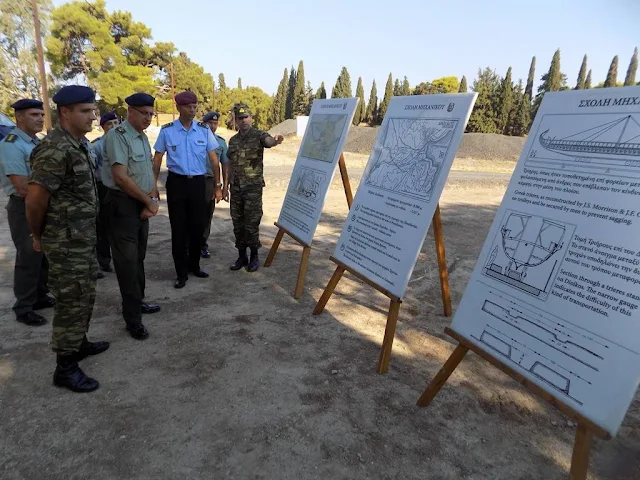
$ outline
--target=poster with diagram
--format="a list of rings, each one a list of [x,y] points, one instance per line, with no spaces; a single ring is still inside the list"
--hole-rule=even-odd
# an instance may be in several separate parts
[[[640,236],[640,87],[630,87],[550,93],[545,94],[527,141],[452,323],[453,330],[613,435],[618,429],[640,383],[640,248],[637,240]]]
[[[355,198],[334,253],[335,258],[401,299],[404,294],[446,181],[477,94],[473,93],[393,97],[379,131]]]
[[[332,99],[314,100],[307,125],[278,220],[278,224],[307,244],[311,243],[323,209],[328,189],[331,184],[352,120],[358,100],[356,97],[348,99]]]

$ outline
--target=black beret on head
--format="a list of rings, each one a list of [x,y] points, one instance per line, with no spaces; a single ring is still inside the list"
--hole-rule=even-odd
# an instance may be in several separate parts
[[[52,98],[53,102],[57,104],[57,107],[83,103],[95,103],[95,92],[89,87],[77,85],[70,85],[61,88]]]
[[[221,115],[217,112],[207,112],[209,113],[205,114],[202,121],[205,122],[207,122],[213,120],[218,121],[220,116]]]
[[[29,109],[38,109],[43,110],[43,102],[38,100],[32,99],[21,99],[12,104],[11,107],[16,111],[24,110]]]
[[[100,124],[101,126],[108,122],[109,121],[113,120],[117,120],[117,116],[114,112],[110,111],[112,112],[107,112],[102,115],[100,119]]]
[[[198,103],[198,98],[193,92],[189,91],[185,91],[180,93],[175,96],[175,100],[176,104],[181,106],[185,105],[194,104]]]
[[[154,107],[155,98],[149,94],[143,93],[135,93],[126,98],[125,97],[125,101],[128,105],[133,106],[145,107],[147,106]]]

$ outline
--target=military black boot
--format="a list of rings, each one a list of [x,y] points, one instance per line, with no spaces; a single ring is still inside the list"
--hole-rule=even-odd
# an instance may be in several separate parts
[[[85,335],[79,351],[76,356],[76,360],[79,361],[84,360],[87,356],[91,356],[99,354],[107,350],[110,345],[108,341],[89,342]]]
[[[77,361],[77,354],[71,355],[57,355],[57,364],[53,378],[53,382],[55,386],[67,388],[74,392],[82,393],[91,392],[95,390],[99,387],[99,383],[94,379],[87,376],[79,367]]]
[[[236,260],[234,264],[230,266],[230,270],[235,271],[239,270],[244,267],[246,267],[249,263],[247,256],[246,249],[247,248],[243,249],[238,249],[239,255],[238,259]]]
[[[259,262],[258,253],[257,249],[252,248],[249,263],[247,269],[248,272],[254,272],[258,270],[259,266]]]

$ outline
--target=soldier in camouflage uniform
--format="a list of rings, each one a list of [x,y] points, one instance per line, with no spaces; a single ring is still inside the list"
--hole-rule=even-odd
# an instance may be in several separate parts
[[[55,385],[77,392],[89,392],[98,388],[98,382],[84,374],[77,363],[87,356],[101,353],[109,347],[109,342],[89,342],[86,336],[95,300],[97,267],[96,260],[96,217],[98,210],[98,200],[95,176],[95,157],[84,135],[91,131],[96,109],[94,92],[88,87],[71,85],[64,87],[55,94],[52,100],[57,104],[59,124],[35,147],[31,155],[31,172],[26,203],[26,214],[32,234],[34,251],[44,251],[49,263],[49,283],[56,300],[53,323],[52,347],[57,356],[57,365],[53,379]]]
[[[240,131],[229,140],[228,156],[230,163],[231,178],[230,183],[230,212],[233,223],[236,247],[240,255],[230,269],[234,271],[246,267],[249,272],[255,272],[259,268],[258,250],[260,246],[259,235],[259,227],[262,216],[262,190],[265,185],[263,174],[263,158],[264,148],[270,148],[281,143],[284,139],[282,135],[278,135],[274,138],[269,134],[252,126],[252,117],[249,109],[245,104],[240,104],[235,107],[235,121]],[[250,248],[250,259],[247,258],[247,248]]]

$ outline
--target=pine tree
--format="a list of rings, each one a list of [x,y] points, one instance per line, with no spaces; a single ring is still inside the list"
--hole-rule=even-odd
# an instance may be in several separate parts
[[[293,96],[293,116],[302,115],[306,115],[309,109],[308,98],[304,73],[304,68],[303,61],[300,60],[297,72]]]
[[[636,75],[638,67],[638,49],[637,46],[634,50],[634,52],[629,64],[627,72],[625,77],[624,86],[631,86],[635,85],[636,81]]]
[[[378,117],[377,98],[377,89],[375,80],[373,80],[369,101],[367,107],[365,121],[371,125],[373,125]]]
[[[220,73],[218,77],[219,81],[218,82],[220,90],[224,90],[227,88],[224,75],[223,73]]]
[[[378,118],[377,123],[381,124],[387,111],[390,102],[393,95],[393,80],[392,75],[390,72],[385,88],[385,94],[383,99],[378,110]]]
[[[586,89],[590,89],[591,88],[592,80],[592,71],[593,70],[589,69],[585,82],[584,88]]]
[[[466,76],[463,75],[461,80],[458,92],[461,93],[467,93],[468,89],[467,81]]]
[[[500,88],[497,100],[498,100],[496,125],[499,132],[506,135],[510,124],[510,117],[515,106],[512,76],[512,68],[509,67],[505,77],[502,82]]]
[[[478,77],[473,81],[472,89],[478,96],[469,120],[467,128],[468,132],[493,133],[498,133],[496,122],[496,116],[497,93],[501,88],[500,77],[488,67],[483,70],[478,70]]]
[[[335,85],[332,90],[331,98],[349,98],[353,97],[352,92],[350,76],[346,67],[342,67],[341,71],[338,77]]]
[[[612,60],[603,87],[617,87],[617,78],[618,62],[619,60],[617,54]]]
[[[525,93],[523,91],[522,81],[519,81],[516,91],[517,105],[515,113],[512,120],[509,134],[516,136],[524,136],[528,131],[530,123],[531,108],[530,97]]]
[[[585,83],[587,70],[587,55],[585,54],[580,68],[575,89],[577,90],[586,88],[585,87]]]
[[[321,84],[316,93],[315,96],[316,99],[325,99],[327,98],[327,94],[324,82],[321,82]]]
[[[400,96],[402,88],[400,82],[398,78],[396,78],[394,82],[393,91],[393,95],[396,96]]]
[[[242,82],[240,77],[238,77],[237,89],[242,90]]]
[[[353,125],[358,125],[365,120],[366,113],[364,99],[364,90],[361,77],[358,78],[356,92],[356,96],[359,100],[353,119]]]
[[[406,96],[411,95],[411,90],[409,82],[406,76],[405,76],[403,81],[401,94],[402,96]]]
[[[272,102],[269,114],[269,123],[272,125],[276,125],[285,120],[285,107],[287,90],[288,80],[288,71],[285,67],[284,73]]]
[[[293,114],[294,96],[297,74],[297,73],[292,65],[291,69],[288,82],[285,106],[285,119],[293,119]]]
[[[529,99],[533,99],[533,88],[535,76],[536,62],[536,57],[534,56],[531,61],[527,82],[525,89],[525,95],[528,95]]]

